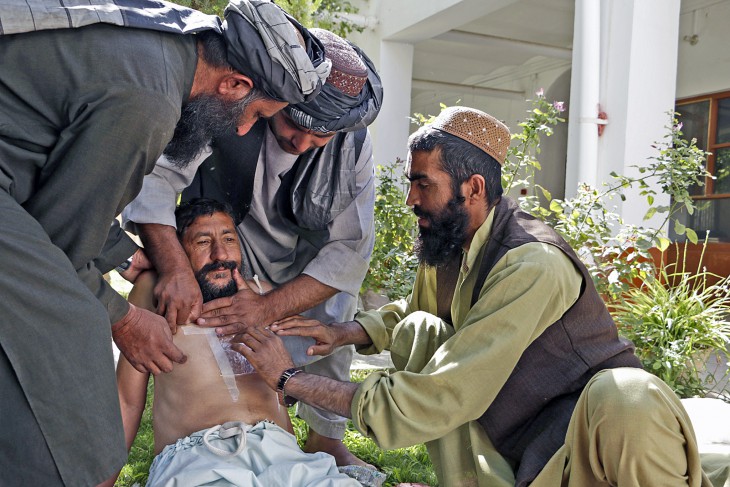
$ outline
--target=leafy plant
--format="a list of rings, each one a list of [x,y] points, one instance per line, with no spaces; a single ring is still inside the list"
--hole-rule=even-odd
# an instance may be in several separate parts
[[[384,293],[391,299],[403,298],[410,292],[418,263],[413,250],[413,242],[416,225],[416,217],[405,204],[406,195],[404,177],[398,175],[397,166],[403,162],[398,160],[394,163],[377,166],[376,171],[378,182],[374,209],[375,219],[375,243],[370,266],[362,286],[361,291],[371,290]]]
[[[307,28],[318,27],[328,30],[344,38],[354,31],[361,32],[365,29],[357,25],[340,14],[355,14],[360,10],[347,0],[278,0],[273,1]],[[176,0],[180,4],[207,13],[222,16],[228,0]]]
[[[629,290],[625,295],[623,301],[613,306],[612,314],[622,334],[633,341],[637,347],[636,352],[646,369],[661,378],[682,397],[690,397],[700,395],[720,378],[709,376],[705,379],[697,369],[697,362],[702,361],[701,352],[713,350],[724,351],[730,342],[730,277],[721,278],[701,268],[702,257],[695,273],[686,269],[686,245],[681,261],[673,264],[664,264],[657,269],[656,277],[648,276],[640,286]],[[703,246],[703,256],[706,245],[706,239]],[[726,397],[730,391],[724,391]]]
[[[552,135],[557,124],[566,121],[558,115],[564,110],[563,102],[548,103],[541,89],[537,93],[537,99],[533,101],[533,106],[527,119],[517,125],[523,129],[511,135],[512,141],[508,150],[507,158],[502,171],[502,185],[506,193],[520,187],[527,189],[529,196],[525,201],[533,201],[536,207],[540,205],[537,196],[538,189],[549,201],[552,197],[546,189],[535,183],[535,171],[541,170],[541,166],[537,158],[541,151],[540,146],[541,136],[548,137]]]
[[[681,125],[677,122],[674,111],[669,114],[670,120],[664,140],[653,145],[658,151],[658,155],[651,157],[645,165],[635,166],[639,175],[632,177],[612,173],[615,183],[605,184],[601,190],[585,184],[579,186],[576,196],[562,200],[553,198],[549,191],[534,182],[536,171],[542,169],[537,158],[540,152],[540,137],[553,135],[554,126],[564,121],[559,115],[563,108],[562,102],[548,102],[540,90],[527,119],[519,124],[523,131],[512,135],[513,140],[503,172],[503,187],[508,191],[519,188],[527,189],[528,195],[518,197],[521,207],[554,227],[578,253],[586,264],[598,290],[610,302],[617,302],[635,280],[643,280],[652,273],[652,260],[649,250],[653,246],[665,251],[670,243],[662,229],[680,210],[685,209],[691,214],[696,206],[689,192],[689,186],[702,184],[709,175],[704,166],[707,153],[696,147],[696,140],[687,141],[682,138]],[[626,224],[610,205],[611,200],[616,197],[625,200],[624,190],[637,187],[649,206],[643,219],[648,220],[656,214],[667,213],[664,222],[654,228]],[[697,234],[683,225],[675,218],[674,227],[677,234],[685,234],[690,241],[697,242]],[[655,204],[656,184],[673,202],[668,206]]]

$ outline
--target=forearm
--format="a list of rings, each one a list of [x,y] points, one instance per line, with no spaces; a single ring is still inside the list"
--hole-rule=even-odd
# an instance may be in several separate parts
[[[284,391],[286,395],[294,397],[310,405],[333,412],[344,417],[351,418],[351,408],[354,395],[359,386],[357,383],[341,382],[330,378],[301,372],[290,378],[286,383]]]
[[[286,283],[282,286],[265,295],[263,311],[264,315],[264,322],[268,324],[287,317],[299,314],[325,301],[336,294],[339,290],[324,284],[308,275],[303,274]]]
[[[181,270],[190,269],[189,260],[182,247],[177,237],[176,231],[174,227],[162,224],[147,223],[138,225],[140,237],[144,245],[145,253],[159,274],[167,274],[177,272]]]
[[[336,332],[336,342],[337,346],[352,345],[372,345],[372,340],[363,327],[356,321],[348,321],[350,322],[338,323],[332,325]]]
[[[127,449],[129,451],[138,431],[145,405],[149,374],[139,372],[132,367],[123,355],[119,359],[116,372],[117,376],[117,384],[123,423],[125,438]]]

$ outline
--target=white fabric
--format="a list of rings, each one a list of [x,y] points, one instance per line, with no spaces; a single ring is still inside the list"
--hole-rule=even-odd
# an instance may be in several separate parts
[[[697,440],[700,457],[703,469],[710,479],[714,487],[730,487],[730,404],[726,403],[722,399],[706,398],[691,398],[680,400],[691,420]]]
[[[321,452],[313,454],[304,453],[298,446],[294,436],[273,423],[261,422],[251,427],[244,434],[240,429],[245,427],[244,423],[227,424],[198,432],[179,440],[173,445],[168,445],[152,462],[147,487],[167,487],[207,485],[253,487],[307,487],[360,487],[357,481],[338,471],[334,457]]]

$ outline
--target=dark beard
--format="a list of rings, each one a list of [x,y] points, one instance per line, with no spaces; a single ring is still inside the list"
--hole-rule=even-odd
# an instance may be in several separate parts
[[[205,94],[196,96],[183,106],[181,116],[176,126],[172,139],[164,149],[163,153],[171,163],[181,168],[185,167],[200,154],[212,138],[230,134],[236,130],[236,125],[251,102],[259,98],[258,94],[252,90],[242,99],[234,102],[221,99],[217,96]]]
[[[425,212],[418,207],[414,207],[414,213],[419,217],[426,218],[431,225],[427,228],[419,227],[419,233],[414,244],[414,249],[420,262],[428,266],[439,267],[449,262],[460,253],[467,238],[467,232],[469,217],[464,207],[461,199],[455,198],[450,200],[445,209],[436,215]]]
[[[195,273],[195,277],[200,287],[204,304],[211,300],[234,295],[238,290],[235,280],[232,278],[224,287],[219,287],[209,282],[206,278],[209,272],[217,270],[222,267],[231,271],[237,267],[236,263],[232,261],[220,261],[205,265]]]

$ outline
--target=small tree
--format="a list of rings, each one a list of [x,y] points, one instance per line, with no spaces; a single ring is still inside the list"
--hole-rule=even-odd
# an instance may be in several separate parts
[[[273,2],[285,10],[307,28],[318,27],[329,30],[345,39],[352,31],[362,32],[363,28],[351,22],[339,14],[353,14],[358,12],[358,8],[354,6],[347,0],[277,0]],[[222,17],[229,0],[178,0],[177,3],[207,13]]]
[[[687,189],[694,184],[703,184],[704,178],[710,176],[704,166],[707,153],[696,147],[696,140],[687,141],[682,138],[681,125],[677,122],[674,111],[668,114],[670,120],[664,140],[653,145],[659,152],[645,163],[636,167],[639,177],[630,177],[612,173],[614,184],[605,184],[601,190],[585,184],[579,186],[576,196],[562,200],[553,198],[549,191],[534,182],[535,171],[541,169],[537,157],[540,152],[540,136],[552,136],[554,126],[564,121],[559,115],[563,108],[562,102],[548,102],[540,90],[527,119],[519,124],[523,131],[512,135],[513,140],[503,172],[503,186],[506,191],[520,187],[527,188],[529,195],[519,197],[521,207],[554,227],[578,253],[586,264],[598,290],[610,303],[617,302],[635,280],[643,280],[653,272],[652,258],[648,251],[652,246],[664,250],[670,245],[663,228],[673,217],[675,232],[685,235],[694,243],[698,242],[696,233],[676,220],[676,214],[685,207],[691,215],[696,207]],[[652,218],[655,214],[666,214],[665,222],[656,228],[628,225],[608,206],[615,196],[625,201],[624,189],[637,187],[649,205],[644,220]],[[656,193],[651,183],[656,183],[673,201],[668,207],[655,204]]]
[[[362,291],[371,290],[386,294],[390,300],[406,297],[410,292],[418,263],[413,250],[413,242],[416,226],[416,217],[405,204],[406,195],[403,176],[398,176],[397,166],[403,162],[396,160],[396,162],[388,165],[378,165],[376,171],[378,181],[375,204],[375,243],[370,267],[362,286]]]

